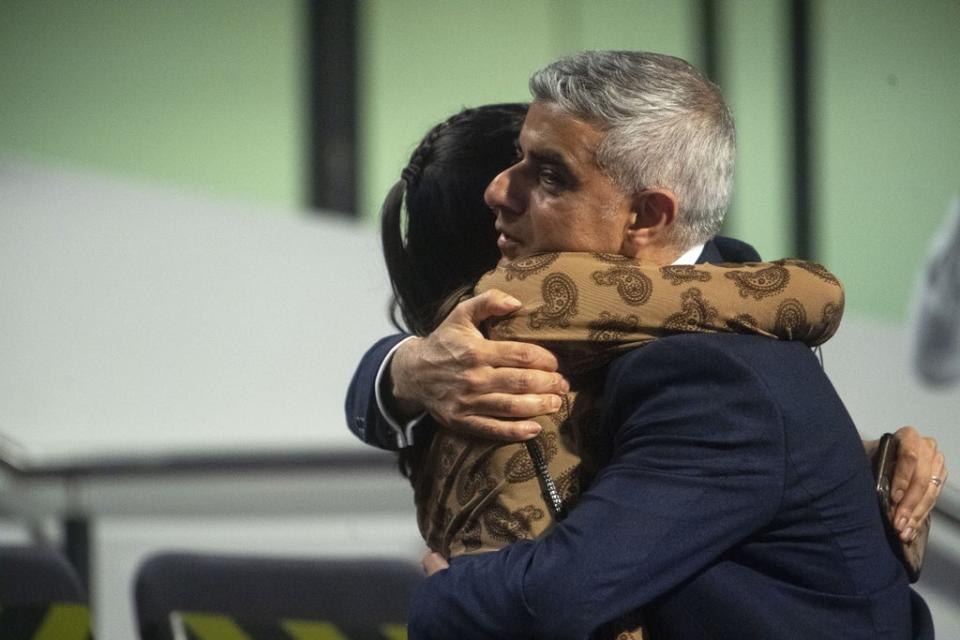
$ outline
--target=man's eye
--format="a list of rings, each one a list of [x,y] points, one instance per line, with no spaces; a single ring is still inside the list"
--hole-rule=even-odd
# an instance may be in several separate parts
[[[563,182],[562,177],[555,171],[551,169],[541,169],[539,173],[539,178],[542,183],[547,186],[560,186]]]

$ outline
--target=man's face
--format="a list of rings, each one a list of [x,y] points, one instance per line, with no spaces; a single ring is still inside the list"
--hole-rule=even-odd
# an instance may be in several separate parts
[[[604,136],[594,125],[567,115],[550,103],[534,102],[529,109],[519,137],[518,162],[495,177],[486,190],[485,201],[494,211],[499,232],[498,245],[504,262],[543,251],[596,251],[620,253],[631,221],[630,199],[596,164],[596,149]]]

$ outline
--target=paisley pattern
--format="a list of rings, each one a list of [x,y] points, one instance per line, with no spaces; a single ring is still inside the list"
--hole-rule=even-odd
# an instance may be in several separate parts
[[[699,288],[691,288],[684,292],[681,297],[682,311],[668,316],[663,325],[665,332],[705,332],[710,325],[715,321],[719,314],[716,308],[710,305],[703,297]]]
[[[783,266],[774,264],[758,271],[746,271],[736,270],[725,273],[725,277],[735,282],[742,298],[752,297],[757,300],[783,292],[790,280],[790,272]]]
[[[822,313],[821,325],[829,327],[838,324],[843,311],[843,301],[839,303],[826,303],[823,308]]]
[[[482,545],[482,536],[481,527],[479,521],[471,518],[465,524],[460,534],[460,538],[465,549],[469,551],[475,551],[480,549]]]
[[[839,280],[828,270],[822,265],[818,263],[810,261],[797,261],[793,264],[798,267],[806,270],[815,275],[822,280],[833,285],[840,286]]]
[[[799,331],[806,326],[807,322],[806,312],[802,303],[798,300],[791,298],[783,301],[780,305],[777,312],[775,327],[775,331],[780,334],[788,336],[788,340],[794,337],[800,335]]]
[[[536,477],[536,469],[528,451],[522,447],[508,459],[505,468],[505,479],[511,483],[518,483],[527,481]],[[536,438],[544,457],[548,463],[557,453],[558,448],[557,444],[558,438],[558,433],[542,433]]]
[[[532,539],[533,535],[532,523],[543,519],[546,511],[532,505],[524,506],[516,510],[511,511],[498,504],[487,509],[483,516],[483,522],[492,537],[504,543],[509,543],[524,539]]]
[[[506,280],[510,281],[514,279],[523,280],[542,271],[551,265],[559,257],[560,253],[545,253],[524,257],[513,261],[504,267]]]
[[[590,255],[600,261],[612,264],[618,264],[631,263],[635,262],[631,258],[618,254],[602,252],[592,252]]]
[[[708,282],[711,278],[710,272],[698,269],[696,265],[673,265],[660,268],[663,279],[668,281],[673,285],[681,285],[696,281],[699,282]]]
[[[636,331],[639,325],[639,317],[633,314],[627,315],[620,315],[602,311],[599,318],[587,325],[588,331],[587,340],[591,342],[609,342],[621,340],[626,336]]]
[[[489,475],[489,469],[482,458],[473,464],[466,472],[461,474],[456,485],[456,494],[457,502],[461,507],[466,505],[471,501],[479,494],[488,492],[493,489],[495,482]]]
[[[577,314],[577,305],[578,295],[576,283],[567,274],[560,272],[553,272],[545,278],[542,285],[541,292],[544,304],[530,315],[529,324],[530,329],[539,329],[545,327],[568,327],[570,319]]]
[[[446,476],[453,468],[457,459],[462,453],[465,447],[460,443],[448,440],[444,440],[440,446],[440,454],[437,471]]]
[[[639,306],[645,304],[650,298],[653,288],[652,280],[639,268],[633,266],[627,267],[619,266],[603,271],[595,271],[592,275],[593,280],[597,285],[606,286],[615,286],[618,293],[622,300],[632,306]]]

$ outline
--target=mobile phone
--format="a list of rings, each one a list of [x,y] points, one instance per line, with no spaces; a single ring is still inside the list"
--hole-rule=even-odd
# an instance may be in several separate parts
[[[887,433],[882,436],[880,440],[874,462],[875,491],[880,504],[881,510],[885,518],[889,514],[892,504],[891,491],[892,493],[893,476],[898,450],[898,442],[892,434]]]
[[[898,452],[898,442],[892,434],[887,433],[881,437],[874,460],[873,467],[875,482],[875,489],[888,539],[897,557],[904,564],[910,583],[916,582],[919,578],[923,563],[926,544],[928,537],[931,517],[929,516],[921,523],[917,537],[909,543],[902,542],[889,517],[890,511],[893,506],[891,497],[894,471]]]

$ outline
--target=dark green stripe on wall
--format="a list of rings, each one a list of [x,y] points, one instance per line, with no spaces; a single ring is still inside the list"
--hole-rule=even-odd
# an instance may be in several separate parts
[[[702,57],[703,71],[714,84],[720,85],[719,52],[719,21],[717,0],[701,0],[700,15],[700,31],[702,46]]]
[[[354,216],[357,211],[357,128],[356,124],[357,102],[357,13],[355,0],[307,0],[308,44],[307,48],[308,110],[308,191],[307,204],[312,208],[337,211]]]
[[[808,0],[791,0],[790,13],[790,30],[791,42],[793,119],[792,123],[793,143],[793,183],[794,203],[793,210],[794,252],[796,258],[817,259],[814,232],[815,223],[813,201],[812,141],[813,135],[811,87],[811,59],[810,4]]]

